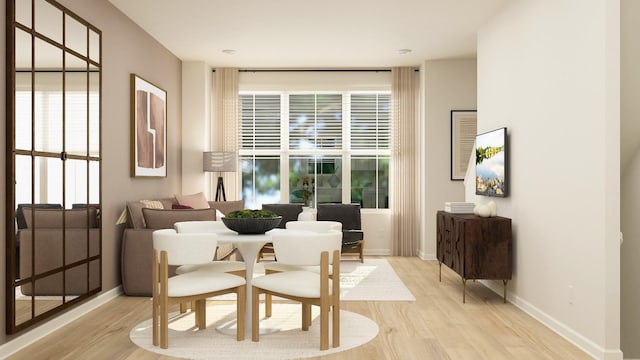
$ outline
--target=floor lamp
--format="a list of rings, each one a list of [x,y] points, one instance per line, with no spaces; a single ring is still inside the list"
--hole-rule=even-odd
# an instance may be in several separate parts
[[[234,152],[213,151],[215,152],[203,152],[203,171],[208,172],[235,172],[237,164],[237,153]],[[215,201],[221,201],[221,197],[226,202],[226,197],[222,175],[220,174],[218,177],[216,192]]]

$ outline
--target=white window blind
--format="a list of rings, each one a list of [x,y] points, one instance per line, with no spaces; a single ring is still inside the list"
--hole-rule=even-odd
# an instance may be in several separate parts
[[[351,94],[351,149],[389,150],[391,133],[390,122],[390,94]]]
[[[340,149],[342,145],[342,94],[291,94],[289,98],[289,148],[298,150],[307,149]]]
[[[247,150],[270,149],[279,149],[281,138],[281,98],[279,94],[248,94],[244,95],[240,95],[240,114],[241,118],[240,145],[241,149]]]

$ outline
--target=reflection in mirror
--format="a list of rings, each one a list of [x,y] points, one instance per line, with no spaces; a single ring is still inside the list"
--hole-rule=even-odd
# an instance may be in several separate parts
[[[15,144],[16,149],[30,150],[32,145],[32,101],[31,80],[32,74],[30,70],[29,72],[17,72],[15,76],[15,84],[16,88],[15,95],[15,105],[16,110],[15,115],[16,119],[15,128],[16,135]]]
[[[66,142],[65,150],[68,154],[83,155],[87,155],[88,151],[88,127],[87,114],[88,110],[87,95],[88,90],[87,85],[87,72],[65,72],[65,110],[66,124],[65,122]],[[68,58],[73,56],[67,55]]]
[[[15,136],[6,140],[12,151],[7,151],[6,173],[14,177],[6,179],[8,184],[15,184],[7,190],[7,248],[6,261],[9,266],[6,274],[7,298],[7,333],[14,333],[30,326],[101,291],[101,231],[99,210],[101,201],[100,154],[101,32],[52,0],[7,0],[7,19],[17,19],[8,29],[7,54],[13,57],[7,83],[7,93],[14,96],[7,103],[7,133]],[[64,52],[63,38],[69,50]]]
[[[34,30],[48,38],[62,45],[62,33],[63,15],[62,11],[50,3],[44,0],[35,0],[35,22]]]
[[[31,35],[23,30],[17,29],[15,35],[15,41],[16,43],[15,47],[16,69],[19,71],[31,71],[32,62],[31,45]]]
[[[100,162],[93,160],[89,160],[89,199],[88,204],[100,204],[100,188],[101,188],[100,184],[101,180],[100,175]]]
[[[31,12],[32,4],[32,0],[16,0],[16,22],[17,22],[31,29],[32,19],[32,10]]]
[[[65,162],[67,180],[65,184],[66,194],[65,192],[66,201],[65,203],[67,208],[71,208],[73,204],[88,204],[88,181],[87,172],[88,168],[87,161],[83,160],[76,160],[70,159]]]
[[[93,66],[90,68],[89,79],[89,156],[98,156],[100,151],[100,133],[99,129],[100,123],[100,74]]]
[[[62,132],[63,126],[62,122],[63,116],[62,91],[63,74],[60,72],[38,72],[34,74],[34,84],[35,97],[33,98],[35,115],[34,122],[34,150],[39,151],[59,153],[63,151],[62,140]]]
[[[67,14],[65,17],[65,34],[67,34],[65,39],[67,47],[72,50],[77,52],[81,55],[86,56],[88,55],[87,50],[87,27],[79,22],[69,15]]]
[[[91,29],[89,32],[89,56],[91,60],[95,62],[99,62],[100,60],[100,35]]]

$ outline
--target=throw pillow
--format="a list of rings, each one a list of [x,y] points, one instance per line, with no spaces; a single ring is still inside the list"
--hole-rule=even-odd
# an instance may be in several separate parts
[[[203,192],[198,193],[189,195],[177,195],[179,194],[174,195],[178,203],[178,204],[192,207],[194,209],[206,209],[210,208],[209,204]]]
[[[162,201],[158,200],[141,200],[137,201],[133,201],[127,202],[127,208],[129,227],[137,229],[145,228],[145,224],[144,219],[142,213],[142,208],[148,208],[163,209],[164,207]]]
[[[215,210],[211,209],[195,209],[191,210],[187,209],[178,211],[166,209],[157,209],[143,208],[142,211],[145,223],[148,229],[169,229],[174,228],[174,224],[177,222],[190,221],[215,221]]]
[[[177,210],[175,209],[180,210],[193,209],[193,207],[186,205],[176,204],[172,204],[172,209]]]

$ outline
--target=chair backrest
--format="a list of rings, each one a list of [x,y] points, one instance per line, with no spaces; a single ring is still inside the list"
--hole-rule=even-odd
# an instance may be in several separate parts
[[[272,241],[274,245],[274,251],[279,263],[293,265],[311,266],[320,265],[320,256],[323,251],[329,252],[329,263],[333,265],[333,252],[341,249],[342,240],[342,233],[338,231],[332,231],[324,233],[319,233],[307,231],[287,230],[288,231],[278,232],[272,236]]]
[[[302,205],[298,204],[263,204],[262,209],[271,211],[282,217],[282,219],[278,227],[284,229],[289,221],[295,221],[298,219],[298,215],[302,212]]]
[[[337,221],[342,223],[342,230],[361,230],[361,211],[359,204],[317,204],[317,221]]]
[[[297,230],[303,230],[316,232],[321,233],[332,231],[342,231],[342,223],[335,221],[291,221],[286,224],[286,229]]]
[[[181,222],[175,222],[174,227],[177,233],[212,233],[225,232],[230,231],[224,224],[222,221],[185,221]]]
[[[154,250],[167,252],[169,266],[170,265],[201,264],[211,262],[217,246],[217,239],[215,234],[207,233],[178,233],[173,229],[155,230],[152,234]]]

